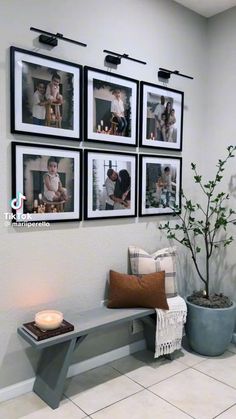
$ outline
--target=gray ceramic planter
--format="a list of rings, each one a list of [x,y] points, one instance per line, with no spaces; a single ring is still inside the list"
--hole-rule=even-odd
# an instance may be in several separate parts
[[[231,307],[217,309],[207,308],[195,305],[186,300],[188,312],[187,311],[186,334],[191,348],[199,354],[210,356],[216,356],[224,353],[231,341],[235,323],[236,306],[235,302]]]

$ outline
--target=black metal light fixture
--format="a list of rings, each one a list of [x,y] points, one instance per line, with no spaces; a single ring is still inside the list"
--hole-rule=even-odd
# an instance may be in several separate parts
[[[128,54],[122,54],[107,50],[103,50],[103,52],[109,54],[105,57],[105,61],[110,64],[117,65],[121,64],[121,60],[122,58],[126,59],[142,64],[146,65],[147,63],[141,60],[130,57]]]
[[[39,42],[49,45],[52,47],[54,47],[58,45],[58,39],[69,42],[74,44],[79,45],[83,47],[87,47],[87,44],[80,42],[66,37],[65,38],[63,34],[59,33],[54,34],[50,32],[39,29],[34,27],[30,27],[30,30],[40,33],[39,40]]]
[[[158,78],[159,78],[167,82],[172,74],[176,75],[190,79],[195,79],[192,77],[181,73],[177,70],[172,71],[167,69],[161,68],[159,68],[158,74]]]

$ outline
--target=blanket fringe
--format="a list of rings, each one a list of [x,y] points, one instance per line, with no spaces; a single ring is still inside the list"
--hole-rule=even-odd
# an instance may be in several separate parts
[[[156,346],[155,354],[155,358],[164,355],[169,354],[181,348],[181,343],[182,339],[175,339],[175,340],[170,342],[166,342],[162,344]]]
[[[183,334],[184,323],[186,322],[187,310],[186,304],[183,298],[178,296],[170,299],[167,299],[169,307],[168,311],[157,309],[156,310],[157,319],[156,324],[155,355],[155,358],[163,355],[172,353],[176,350],[181,348],[181,345]]]

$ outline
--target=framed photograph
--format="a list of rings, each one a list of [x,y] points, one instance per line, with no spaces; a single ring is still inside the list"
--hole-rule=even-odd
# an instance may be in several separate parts
[[[54,222],[55,221],[76,221],[81,220],[81,151],[73,148],[64,148],[55,146],[21,143],[12,142],[12,203],[16,204],[11,206],[15,209],[16,221],[20,222],[25,221],[33,222],[44,221]]]
[[[182,159],[178,157],[168,157],[148,155],[140,155],[140,175],[139,214],[140,216],[153,215],[172,214],[174,206],[177,206],[180,211],[181,205],[181,187],[182,165]]]
[[[184,101],[184,96],[183,92],[157,85],[144,82],[141,82],[141,114],[140,119],[140,146],[151,147],[163,149],[182,150],[183,113]]]
[[[49,57],[29,51],[11,47],[10,51],[11,55],[11,132],[37,135],[51,137],[61,137],[76,140],[81,139],[81,66],[57,59]]]
[[[116,143],[131,146],[137,146],[137,115],[138,93],[138,81],[124,76],[116,75],[100,70],[88,67],[85,67],[85,121],[84,125],[85,129],[85,140],[99,141],[105,143]]]
[[[84,169],[85,173],[84,176],[85,180],[84,195],[84,219],[93,219],[127,217],[135,217],[137,214],[136,210],[137,198],[136,188],[137,182],[137,155],[133,154],[104,151],[85,150],[84,159],[85,157]]]

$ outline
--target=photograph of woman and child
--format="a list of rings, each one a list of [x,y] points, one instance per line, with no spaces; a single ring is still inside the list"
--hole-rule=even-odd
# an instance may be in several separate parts
[[[128,159],[123,157],[119,158],[111,155],[107,156],[103,153],[100,159],[98,154],[93,156],[89,156],[88,165],[88,173],[92,173],[92,177],[90,181],[88,178],[88,206],[87,211],[91,218],[100,217],[111,217],[127,215],[133,215],[135,211],[135,158]]]
[[[143,108],[142,131],[142,143],[149,146],[166,148],[181,149],[182,125],[182,109],[183,103],[182,92],[173,91],[168,89],[163,89],[148,85],[149,84],[143,84]]]
[[[22,123],[32,124],[40,126],[47,126],[55,128],[62,128],[70,130],[73,130],[73,74],[42,66],[22,61]]]

